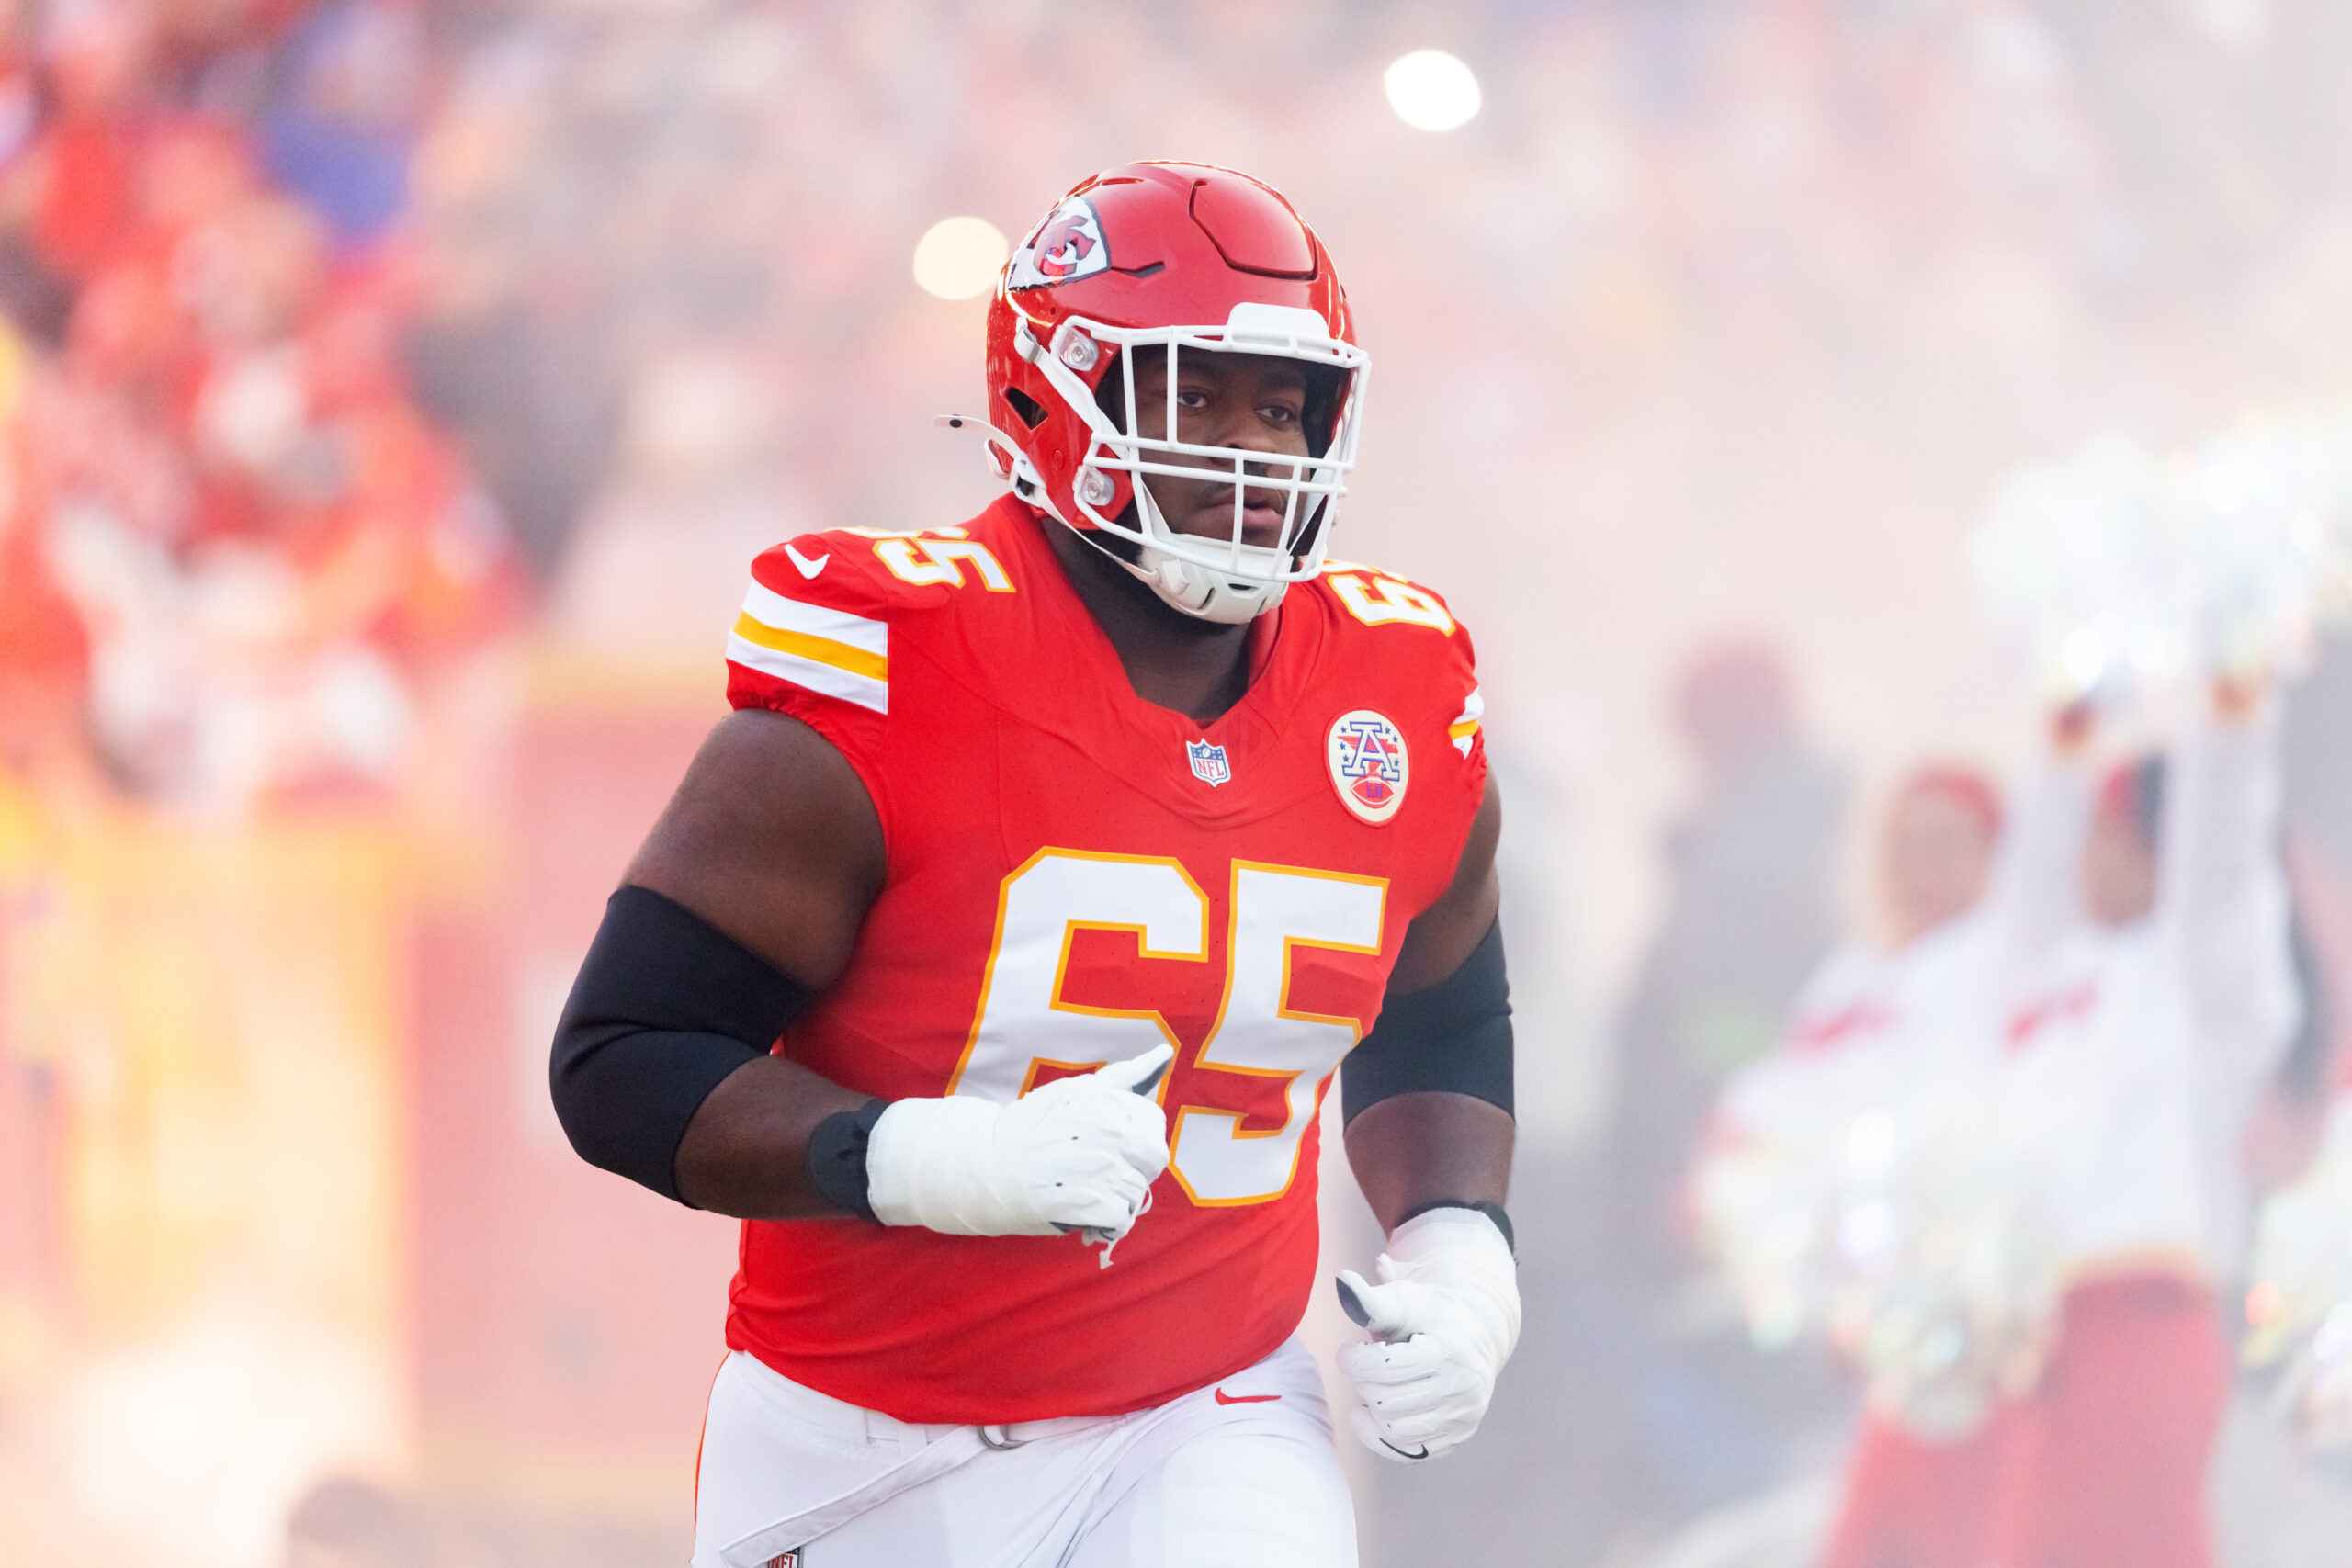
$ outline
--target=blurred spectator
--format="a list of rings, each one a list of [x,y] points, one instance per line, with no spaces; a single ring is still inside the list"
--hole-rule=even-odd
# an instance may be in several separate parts
[[[574,526],[604,479],[618,423],[622,324],[612,316],[623,254],[604,224],[638,219],[640,197],[617,157],[594,173],[573,165],[584,153],[568,132],[577,129],[589,150],[617,154],[626,141],[560,123],[568,81],[557,73],[570,32],[546,21],[514,25],[478,45],[463,63],[418,155],[419,313],[405,333],[408,362],[421,398],[461,435],[471,460],[509,519],[523,555],[543,581],[555,574]]]
[[[2352,1055],[2344,1040],[2352,992],[2352,643],[2340,637],[2328,640],[2311,673],[2286,689],[2281,727],[2282,807],[2288,829],[2288,866],[2293,889],[2295,966],[2305,1004],[2303,1021],[2279,1069],[2277,1083],[2254,1111],[2243,1151],[2249,1177],[2258,1191],[2272,1191],[2299,1179],[2322,1146],[2332,1094]]]
[[[1688,665],[1676,689],[1675,712],[1700,771],[1698,799],[1669,835],[1668,908],[1619,1025],[1616,1108],[1600,1152],[1603,1203],[1577,1332],[1599,1365],[1630,1483],[1618,1500],[1623,1516],[1655,1527],[1758,1493],[1825,1459],[1839,1439],[1850,1398],[1824,1351],[1765,1356],[1751,1345],[1735,1307],[1702,1268],[1683,1199],[1685,1179],[1716,1094],[1728,1077],[1769,1048],[1798,988],[1837,934],[1829,888],[1844,786],[1803,739],[1783,662],[1769,647],[1740,639],[1705,649]]]
[[[1698,800],[1668,837],[1668,905],[1620,1024],[1611,1167],[1616,1261],[1631,1276],[1667,1290],[1689,1279],[1695,1261],[1679,1199],[1701,1130],[1723,1080],[1770,1045],[1797,988],[1837,937],[1830,886],[1844,790],[1834,771],[1809,749],[1799,729],[1785,669],[1778,654],[1758,643],[1729,642],[1702,653],[1685,671],[1676,693],[1676,716],[1701,772]]]
[[[1714,1227],[1744,1224],[1754,1232],[1789,1224],[1805,1249],[1791,1256],[1785,1235],[1714,1236],[1755,1278],[1737,1278],[1752,1337],[1770,1349],[1840,1329],[1838,1291],[1849,1213],[1864,1207],[1851,1171],[1852,1129],[1866,1116],[1894,1126],[1927,1099],[1947,1102],[1914,1121],[1930,1128],[1974,1103],[1965,1091],[1984,1077],[1991,1029],[1967,1025],[1990,1010],[2000,970],[2001,932],[1981,916],[2004,815],[1997,787],[1975,770],[1933,765],[1914,770],[1897,791],[1878,835],[1877,889],[1886,941],[1845,942],[1809,980],[1773,1053],[1728,1082],[1698,1186],[1718,1183]],[[1941,1389],[1944,1424],[1930,1434],[1917,1429],[1918,1392],[1871,1387],[1874,1397],[1848,1461],[1843,1497],[1823,1562],[1830,1568],[1980,1568],[2002,1427],[1981,1416],[1989,1400],[1973,1388],[1957,1399]],[[1740,1208],[1724,1204],[1743,1160],[1763,1179]]]
[[[2352,737],[2352,637],[2330,639],[2312,673],[2290,687],[2287,694],[2282,736],[2286,818],[2340,878],[2352,883],[2352,746],[2346,738]]]
[[[298,1501],[288,1519],[283,1568],[431,1568],[428,1534],[413,1508],[401,1499],[368,1483],[349,1478],[334,1478],[317,1483]]]
[[[2239,1279],[2250,1202],[2242,1154],[2247,1122],[2287,1059],[2302,1016],[2279,831],[2278,724],[2263,692],[2216,682],[2214,716],[2182,724],[2165,756],[2111,770],[2090,801],[2087,782],[2059,775],[2022,791],[2046,853],[2027,873],[2043,881],[2010,914],[2019,981],[2002,1037],[2006,1096],[2019,1112],[2041,1118],[2040,1211],[2056,1242],[2060,1296],[2039,1378],[2018,1401],[1992,1506],[1992,1553],[1998,1561],[2199,1568],[2213,1560],[2205,1483],[2228,1397],[2233,1360],[2219,1325],[2217,1293]],[[2083,727],[2060,718],[2058,751],[2080,750]]]
[[[0,768],[28,773],[81,734],[81,714],[87,700],[89,636],[75,605],[58,584],[49,560],[37,513],[24,504],[21,486],[13,486],[5,504],[0,504]],[[16,334],[0,323],[0,431],[9,432],[8,445],[16,446],[32,368],[30,355]]]
[[[46,694],[12,708],[57,732],[76,698],[86,705],[85,732],[114,777],[135,791],[191,803],[236,807],[266,797],[396,783],[433,685],[508,621],[518,604],[502,525],[444,437],[413,407],[397,354],[409,290],[390,260],[338,256],[316,209],[275,191],[244,127],[201,106],[207,63],[268,39],[269,19],[248,16],[218,34],[180,13],[111,0],[60,15],[46,43],[46,77],[54,109],[6,179],[17,281],[39,277],[6,299],[59,343],[28,368],[10,408],[14,485],[3,546],[26,566],[12,588],[28,608],[4,667]],[[294,77],[319,89],[296,107],[367,109],[396,25],[343,15],[303,33]],[[322,130],[296,118],[275,121],[274,154],[327,149],[302,168],[350,242],[383,227],[399,202],[356,195]]]
[[[340,248],[357,249],[382,238],[406,209],[411,148],[423,118],[425,66],[419,6],[393,0],[336,0],[302,19],[274,60],[258,130],[264,160],[275,182],[304,201],[323,220]]]

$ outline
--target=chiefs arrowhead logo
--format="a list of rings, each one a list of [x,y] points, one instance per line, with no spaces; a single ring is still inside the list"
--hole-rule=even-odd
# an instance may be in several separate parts
[[[1034,249],[1034,260],[1040,272],[1049,277],[1065,278],[1078,272],[1096,247],[1097,240],[1091,231],[1088,219],[1071,215],[1057,218],[1040,235]]]
[[[1110,265],[1109,250],[1093,209],[1082,197],[1073,197],[1056,209],[1013,255],[1006,287],[1013,290],[1062,284],[1105,270]]]

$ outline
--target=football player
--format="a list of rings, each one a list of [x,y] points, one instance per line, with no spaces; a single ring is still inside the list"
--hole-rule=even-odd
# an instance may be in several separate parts
[[[871,1564],[1352,1564],[1353,1521],[1312,1360],[1291,1337],[1313,1286],[1318,1106],[1340,1066],[1348,1156],[1388,1239],[1374,1282],[1343,1273],[1341,1302],[1372,1337],[1340,1350],[1358,1438],[1400,1463],[1443,1455],[1476,1429],[1521,1322],[1504,1191],[1513,1135],[1510,1039],[1494,864],[1500,810],[1487,776],[1471,643],[1439,595],[1393,574],[1329,559],[1336,505],[1355,455],[1367,365],[1329,254],[1283,197],[1252,178],[1208,165],[1146,162],[1090,178],[1058,202],[1011,258],[988,317],[986,441],[1008,495],[957,526],[808,534],[762,555],[729,644],[730,703],[608,907],[555,1043],[553,1093],[580,1153],[671,1198],[746,1221],[698,1477],[695,1568]]]

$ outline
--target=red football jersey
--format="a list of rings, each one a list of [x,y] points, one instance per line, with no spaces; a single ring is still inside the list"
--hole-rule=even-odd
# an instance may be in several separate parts
[[[850,1089],[887,1098],[977,1093],[1008,1100],[1040,1082],[1172,1043],[1179,1055],[1161,1085],[1173,1161],[1109,1268],[1075,1236],[971,1238],[841,1220],[745,1223],[727,1340],[807,1387],[913,1422],[977,1423],[1124,1412],[1167,1401],[1237,1371],[1273,1350],[1302,1317],[1317,1255],[1316,1111],[1340,1059],[1373,1023],[1408,924],[1448,886],[1484,787],[1485,759],[1470,640],[1435,594],[1371,569],[1335,566],[1253,627],[1251,682],[1242,701],[1208,727],[1139,699],[1041,533],[1054,525],[1009,497],[964,526],[888,535],[843,530],[805,536],[761,556],[729,644],[730,701],[789,714],[822,732],[860,773],[880,816],[888,874],[844,973],[777,1042],[777,1051]]]

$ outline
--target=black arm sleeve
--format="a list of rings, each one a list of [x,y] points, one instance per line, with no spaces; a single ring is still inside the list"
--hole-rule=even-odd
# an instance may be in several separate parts
[[[1343,1116],[1348,1122],[1378,1100],[1411,1091],[1464,1093],[1513,1112],[1513,1038],[1503,946],[1498,919],[1468,958],[1446,979],[1420,992],[1387,998],[1374,1029],[1345,1057],[1341,1072]]]
[[[811,998],[808,990],[684,907],[646,888],[625,886],[614,894],[559,1022],[550,1066],[551,1092],[560,1122],[581,1157],[679,1201],[673,1159],[689,1123],[709,1092],[744,1063],[763,1055]]]

